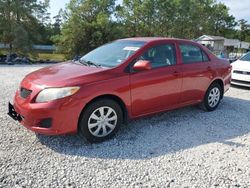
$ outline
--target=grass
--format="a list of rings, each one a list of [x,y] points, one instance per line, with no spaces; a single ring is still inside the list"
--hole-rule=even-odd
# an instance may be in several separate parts
[[[58,62],[66,60],[65,55],[61,54],[47,53],[38,53],[37,57],[34,59],[38,60],[42,60],[47,61],[45,60],[56,61],[60,61]]]

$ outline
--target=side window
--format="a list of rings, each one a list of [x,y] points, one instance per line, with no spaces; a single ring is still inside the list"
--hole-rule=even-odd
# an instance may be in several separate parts
[[[175,45],[171,44],[166,44],[164,45],[159,45],[151,48],[146,52],[138,59],[143,60],[148,60],[151,62],[151,66],[154,68],[168,66],[176,64],[176,60]]]
[[[203,59],[204,62],[208,62],[209,60],[208,56],[207,55],[204,51],[202,51]]]
[[[198,47],[193,45],[187,44],[181,44],[180,47],[181,52],[183,61],[184,64],[200,62],[205,62],[209,61],[209,59],[207,55]]]

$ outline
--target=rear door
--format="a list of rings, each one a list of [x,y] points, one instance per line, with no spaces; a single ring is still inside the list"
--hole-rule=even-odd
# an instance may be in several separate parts
[[[191,103],[196,102],[202,100],[208,86],[211,81],[213,73],[212,72],[212,64],[208,56],[199,46],[192,43],[188,43],[182,42],[184,43],[179,43],[179,48],[181,56],[181,63],[182,61],[181,69],[183,80],[180,99],[180,103]]]
[[[132,111],[132,116],[138,116],[155,112],[161,111],[165,109],[170,108],[178,104],[180,95],[181,83],[180,65],[177,62],[176,52],[176,48],[174,43],[166,43],[162,44],[156,45],[146,50],[142,56],[137,59],[140,60],[149,60],[151,63],[152,69],[150,70],[132,73],[130,76],[131,91]]]

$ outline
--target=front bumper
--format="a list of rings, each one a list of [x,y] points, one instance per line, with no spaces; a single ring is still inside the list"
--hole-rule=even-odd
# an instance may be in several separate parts
[[[73,102],[74,100],[69,97],[62,99],[57,100],[46,103],[31,103],[28,99],[24,99],[19,96],[19,92],[17,92],[14,99],[14,104],[9,103],[9,108],[8,115],[13,119],[19,122],[28,129],[37,133],[48,135],[56,135],[76,133],[78,125],[78,120],[81,112],[84,106],[77,101]]]
[[[232,76],[231,84],[236,85],[248,87],[250,87],[250,75],[246,74],[242,74],[234,73],[233,71]]]

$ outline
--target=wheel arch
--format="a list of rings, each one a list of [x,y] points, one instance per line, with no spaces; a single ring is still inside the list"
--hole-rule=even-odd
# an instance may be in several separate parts
[[[128,110],[123,100],[119,97],[115,95],[111,94],[102,94],[104,95],[100,95],[95,97],[88,102],[83,108],[80,114],[78,121],[78,126],[77,130],[79,130],[79,126],[81,118],[83,115],[86,108],[92,103],[98,100],[105,99],[110,99],[114,101],[121,107],[123,115],[123,123],[125,123],[125,125],[128,121]]]
[[[217,83],[219,84],[222,90],[221,98],[223,98],[224,94],[224,81],[220,78],[215,78],[210,84],[208,88],[207,89],[212,85],[212,84]]]

